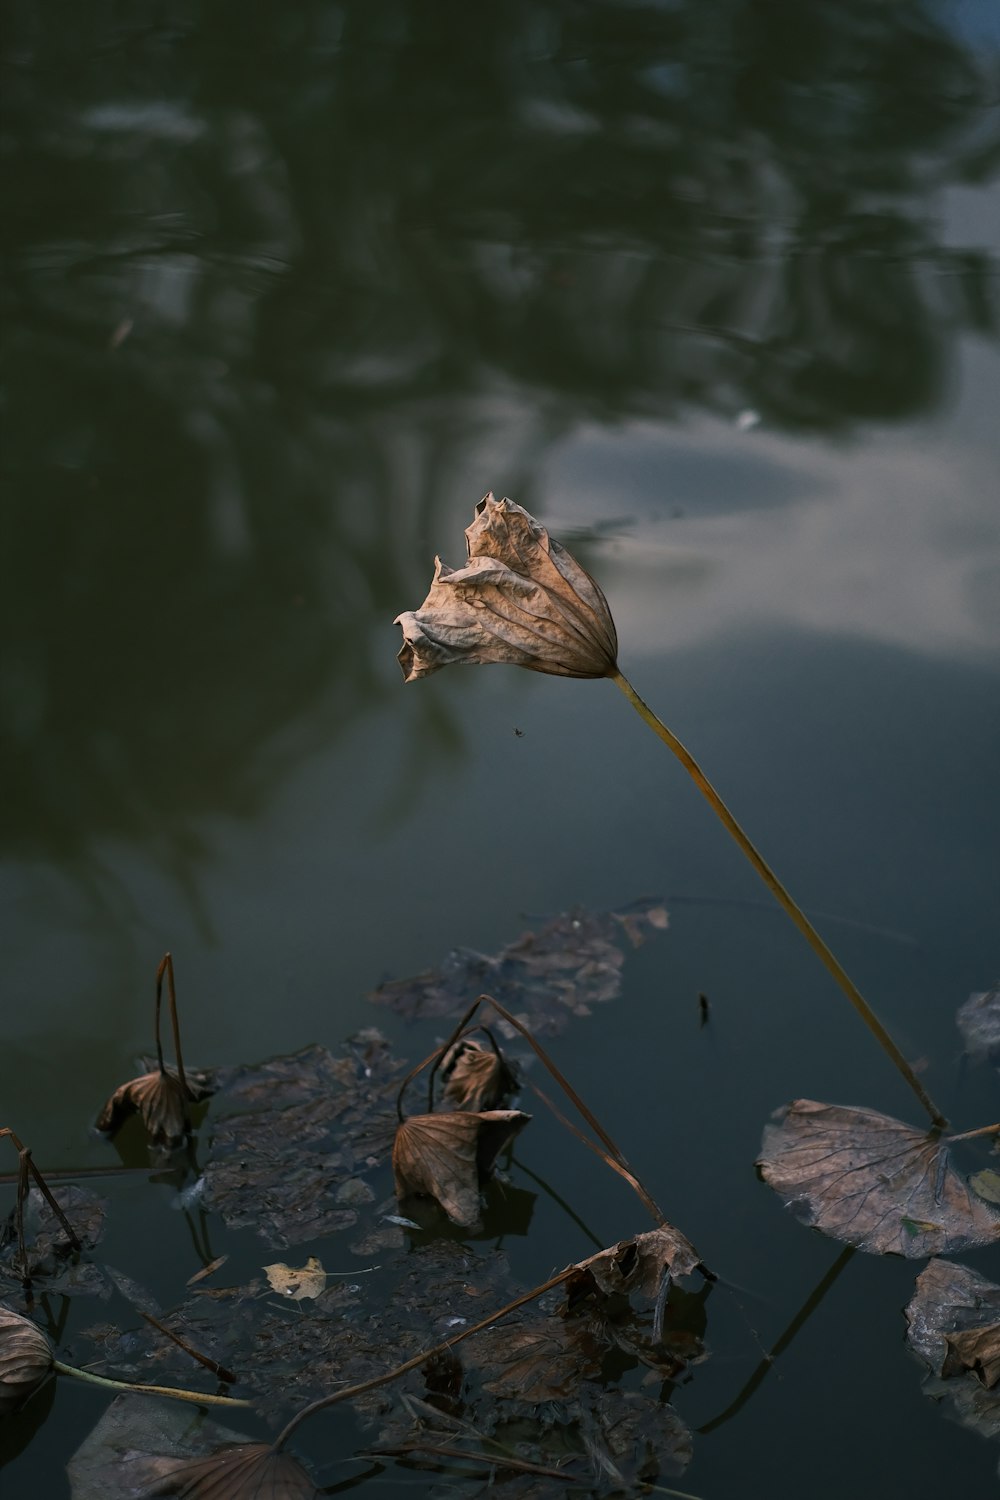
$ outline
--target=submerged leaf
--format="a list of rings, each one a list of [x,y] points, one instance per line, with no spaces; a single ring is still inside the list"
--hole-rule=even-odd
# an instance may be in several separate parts
[[[394,1104],[401,1064],[393,1058],[384,1039],[372,1029],[346,1043],[346,1055],[336,1056],[319,1045],[224,1074],[211,1112],[209,1152],[205,1167],[205,1205],[220,1212],[229,1227],[251,1227],[275,1247],[306,1243],[358,1224],[359,1179],[389,1157],[396,1120]],[[345,1203],[338,1195],[347,1182],[354,1184]]]
[[[577,1263],[579,1270],[589,1272],[600,1289],[606,1293],[619,1292],[627,1294],[637,1291],[654,1300],[659,1296],[665,1275],[677,1280],[689,1274],[701,1265],[701,1258],[686,1237],[670,1225],[664,1225],[653,1230],[636,1235]]]
[[[619,911],[593,913],[578,909],[562,913],[537,930],[529,930],[493,956],[469,950],[454,950],[438,968],[410,979],[384,984],[368,998],[409,1020],[460,1016],[467,1008],[470,995],[486,990],[523,1021],[536,1037],[557,1034],[574,1017],[588,1015],[593,1005],[610,1001],[620,995],[625,954],[668,926],[668,914],[660,901],[647,898]]]
[[[320,1297],[326,1289],[327,1274],[318,1258],[310,1256],[305,1266],[297,1270],[284,1263],[275,1263],[263,1267],[271,1288],[281,1295],[295,1301]]]
[[[758,1166],[761,1174],[799,1218],[832,1237],[875,1254],[900,1254],[911,1259],[947,1253],[1000,1239],[1000,1216],[973,1192],[951,1164],[948,1142],[934,1133],[924,1132],[876,1111],[798,1100],[779,1113],[780,1123],[766,1126]]]
[[[189,1089],[187,1094],[178,1077],[168,1070],[162,1072],[157,1069],[122,1085],[116,1089],[103,1108],[96,1122],[96,1129],[114,1135],[130,1115],[139,1112],[152,1143],[171,1146],[180,1143],[190,1131],[191,1125],[188,1104],[206,1097],[206,1092]]]
[[[53,1354],[47,1339],[41,1329],[32,1321],[0,1305],[0,1417],[12,1412],[39,1387],[53,1369]]]
[[[449,664],[511,663],[545,673],[580,678],[608,677],[616,672],[617,635],[607,602],[599,586],[571,555],[526,510],[508,499],[496,500],[491,492],[477,505],[475,519],[466,532],[468,565],[455,571],[437,559],[431,589],[420,609],[398,615],[405,639],[398,656],[406,682],[426,676]]]
[[[491,1049],[486,1049],[473,1038],[464,1038],[451,1048],[442,1061],[441,1075],[445,1082],[443,1100],[446,1105],[457,1110],[473,1112],[496,1109],[516,1088],[516,1079],[502,1057]]]
[[[906,1309],[908,1344],[931,1369],[923,1389],[935,1400],[948,1399],[958,1419],[988,1437],[1000,1438],[1000,1287],[971,1269],[943,1259],[932,1259],[917,1279],[914,1295]]]
[[[429,1114],[412,1116],[398,1126],[392,1157],[397,1196],[402,1199],[411,1194],[432,1196],[449,1218],[462,1227],[473,1227],[480,1218],[480,1182],[488,1176],[502,1147],[528,1123],[530,1116],[519,1111],[495,1110],[478,1113]]]
[[[124,1394],[113,1401],[70,1459],[67,1468],[72,1500],[134,1500],[157,1493],[155,1486],[162,1483],[193,1459],[201,1459],[224,1444],[247,1443],[247,1437],[203,1415],[192,1421],[190,1407],[146,1395]]]

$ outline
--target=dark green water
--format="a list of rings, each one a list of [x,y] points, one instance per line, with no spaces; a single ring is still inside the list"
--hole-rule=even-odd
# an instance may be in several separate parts
[[[457,564],[474,503],[487,488],[521,501],[587,561],[610,597],[628,675],[695,752],[963,1129],[998,1117],[994,1078],[961,1067],[955,1008],[1000,974],[1000,189],[1000,19],[992,2],[565,4],[30,5],[7,0],[3,30],[3,494],[0,512],[0,924],[3,959],[2,1115],[48,1168],[99,1167],[118,1158],[87,1130],[103,1098],[149,1044],[152,973],[164,948],[175,953],[190,1056],[204,1064],[260,1058],[373,1022],[364,994],[385,977],[418,973],[456,945],[495,951],[533,920],[580,903],[603,909],[656,891],[669,898],[672,931],[628,963],[623,998],[566,1033],[559,1056],[676,1221],[746,1297],[760,1342],[770,1348],[836,1259],[837,1246],[795,1225],[752,1171],[768,1113],[795,1095],[870,1105],[916,1120],[916,1105],[676,767],[608,683],[566,683],[498,667],[401,687],[393,615],[423,600],[435,552]],[[732,1304],[711,1309],[711,1358],[674,1400],[698,1436],[681,1488],[703,1498],[981,1495],[995,1485],[998,1453],[923,1398],[900,1316],[919,1266],[855,1256],[750,1400],[717,1424],[761,1356]],[[103,1409],[97,1394],[64,1389],[0,1434],[3,1497],[65,1496],[64,1463]],[[638,1226],[625,1192],[547,1126],[518,1150],[610,1242]],[[162,1188],[132,1179],[112,1192],[119,1259],[137,1255],[163,1286],[191,1248]],[[564,1217],[543,1204],[511,1257],[527,1281],[578,1255]],[[421,1493],[420,1476],[387,1475],[371,1491]],[[712,1026],[698,1030],[697,993],[712,997]],[[995,1252],[969,1260],[1000,1281]]]

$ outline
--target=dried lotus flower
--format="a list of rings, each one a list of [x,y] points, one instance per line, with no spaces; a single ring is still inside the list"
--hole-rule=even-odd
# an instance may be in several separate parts
[[[475,520],[466,531],[468,563],[455,571],[437,559],[431,589],[420,609],[398,615],[405,639],[398,656],[406,681],[416,680],[450,664],[514,663],[535,671],[578,678],[614,677],[618,647],[615,628],[604,594],[590,575],[525,509],[508,499],[496,500],[491,492],[477,505]]]
[[[53,1354],[46,1337],[36,1323],[0,1305],[0,1416],[6,1415],[14,1410],[43,1383],[53,1368]]]
[[[517,1088],[517,1083],[512,1071],[498,1052],[483,1047],[472,1038],[463,1038],[448,1051],[441,1064],[441,1075],[445,1082],[443,1100],[448,1107],[456,1110],[474,1112],[494,1109]]]
[[[172,958],[167,952],[157,968],[154,1022],[157,1052],[157,1067],[117,1088],[101,1110],[96,1122],[97,1130],[114,1134],[131,1114],[138,1112],[152,1142],[158,1145],[175,1146],[184,1140],[191,1128],[188,1102],[199,1102],[213,1091],[203,1083],[194,1083],[185,1072],[181,1050]],[[176,1071],[167,1068],[164,1061],[160,1032],[161,999],[164,978],[166,978],[177,1065]]]
[[[262,1443],[247,1443],[221,1449],[208,1457],[181,1464],[146,1492],[148,1496],[171,1496],[178,1500],[318,1500],[320,1493],[302,1466],[291,1456]]]
[[[412,1194],[434,1197],[451,1221],[462,1227],[473,1227],[480,1217],[480,1184],[490,1173],[501,1148],[528,1123],[530,1116],[519,1111],[495,1110],[478,1113],[427,1114],[411,1116],[398,1126],[393,1148],[392,1162],[397,1196],[402,1199]]]
[[[103,1108],[96,1122],[96,1129],[113,1135],[131,1114],[139,1112],[150,1139],[157,1144],[173,1145],[184,1139],[190,1128],[187,1097],[177,1078],[168,1072],[153,1071],[130,1081],[117,1088]]]

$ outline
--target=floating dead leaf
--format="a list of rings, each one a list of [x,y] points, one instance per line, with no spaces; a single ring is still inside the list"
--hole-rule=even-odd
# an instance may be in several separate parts
[[[758,1166],[762,1176],[801,1220],[836,1239],[876,1254],[897,1254],[912,1258],[948,1253],[1000,1239],[1000,1215],[973,1193],[951,1163],[948,1140],[874,1111],[799,1100],[778,1115],[780,1123],[766,1126]]]
[[[987,1060],[1000,1062],[1000,987],[988,991],[973,993],[957,1012],[956,1021],[968,1055],[974,1061]]]
[[[637,1292],[655,1301],[662,1293],[665,1275],[675,1280],[686,1276],[701,1266],[700,1256],[684,1235],[670,1225],[665,1225],[623,1241],[578,1263],[578,1269],[589,1273],[598,1287],[605,1293],[622,1293],[626,1295]]]
[[[0,1417],[17,1409],[47,1378],[53,1367],[53,1355],[46,1336],[35,1323],[0,1304]]]
[[[589,1328],[551,1316],[516,1323],[507,1320],[483,1331],[470,1341],[466,1359],[481,1371],[483,1389],[494,1395],[534,1404],[570,1398],[578,1391],[581,1381],[599,1375],[603,1356],[609,1346],[595,1339]]]
[[[563,913],[536,930],[530,930],[493,956],[467,950],[453,950],[438,968],[407,980],[386,983],[367,997],[408,1020],[457,1017],[466,1011],[470,996],[486,990],[540,1037],[560,1033],[573,1017],[587,1016],[594,1005],[611,1001],[621,993],[625,954],[668,926],[668,917],[661,901],[642,900],[618,911],[597,913],[575,910]]]
[[[975,1193],[981,1198],[995,1205],[1000,1205],[1000,1173],[992,1169],[984,1169],[970,1176],[969,1183]]]
[[[224,1265],[229,1257],[227,1253],[215,1258],[210,1262],[202,1267],[187,1280],[186,1285],[190,1288],[211,1276]]]
[[[445,1105],[456,1110],[474,1112],[493,1110],[500,1106],[517,1088],[514,1075],[501,1056],[491,1049],[485,1048],[473,1038],[463,1038],[448,1051],[441,1064],[441,1075],[445,1083],[443,1098]]]
[[[327,1275],[319,1258],[310,1257],[303,1268],[295,1269],[283,1263],[274,1263],[263,1267],[269,1283],[274,1291],[287,1298],[297,1301],[320,1297],[326,1289]]]
[[[221,1074],[210,1120],[211,1131],[205,1171],[205,1206],[219,1211],[230,1228],[252,1227],[272,1246],[285,1248],[357,1226],[363,1195],[357,1184],[363,1175],[389,1159],[396,1121],[394,1102],[401,1064],[393,1058],[384,1039],[372,1028],[345,1044],[345,1055],[336,1056],[321,1045]],[[347,1201],[337,1199],[341,1187],[352,1182]]]
[[[96,1129],[113,1136],[133,1113],[139,1113],[152,1143],[172,1146],[181,1142],[190,1131],[189,1103],[206,1096],[199,1094],[193,1098],[185,1090],[179,1079],[168,1070],[154,1070],[119,1086],[110,1097],[97,1118]]]
[[[604,592],[574,558],[520,504],[488,494],[477,504],[474,522],[465,531],[469,562],[456,571],[436,559],[432,587],[421,607],[396,617],[405,638],[398,657],[407,682],[429,675],[449,664],[513,663],[543,673],[580,678],[610,677],[616,671],[617,637]]]
[[[291,1456],[283,1452],[276,1452],[267,1444],[250,1443],[224,1448],[208,1457],[184,1463],[147,1491],[148,1496],[172,1496],[179,1500],[319,1500],[319,1491],[302,1466]]]
[[[1000,1287],[970,1268],[942,1259],[932,1259],[917,1279],[914,1295],[906,1309],[907,1342],[932,1372],[924,1381],[924,1392],[935,1400],[947,1400],[958,1420],[990,1438],[1000,1438]]]
[[[401,1200],[411,1195],[433,1197],[453,1222],[463,1227],[473,1227],[480,1219],[480,1185],[491,1171],[499,1151],[528,1123],[530,1116],[519,1111],[495,1110],[478,1113],[427,1114],[408,1117],[397,1129],[392,1158],[397,1195]]]

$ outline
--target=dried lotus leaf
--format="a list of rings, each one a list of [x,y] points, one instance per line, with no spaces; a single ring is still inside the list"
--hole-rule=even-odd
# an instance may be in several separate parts
[[[411,1117],[398,1126],[392,1157],[397,1196],[402,1199],[412,1194],[434,1197],[451,1221],[465,1228],[477,1224],[480,1212],[479,1183],[490,1174],[499,1151],[531,1118],[520,1111],[496,1110],[476,1113],[425,1114]]]
[[[45,1335],[35,1323],[5,1307],[0,1306],[0,1417],[16,1410],[41,1384],[53,1368],[53,1354]]]

